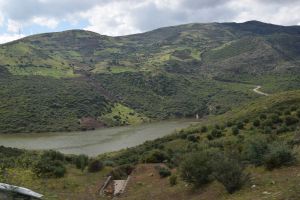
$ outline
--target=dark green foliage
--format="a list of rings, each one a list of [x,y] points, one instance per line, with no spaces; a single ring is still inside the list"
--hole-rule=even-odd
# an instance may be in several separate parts
[[[231,121],[229,121],[226,123],[227,127],[230,127],[234,125],[235,124]]]
[[[243,129],[244,127],[244,123],[240,121],[240,122],[237,123],[237,128],[239,129]]]
[[[208,130],[207,126],[202,126],[200,131],[202,132],[200,133],[204,133],[208,131]]]
[[[66,172],[66,169],[64,165],[61,161],[57,160],[52,160],[44,158],[42,158],[36,163],[35,164],[33,168],[33,172],[39,177],[47,178],[51,177],[58,178],[63,177]]]
[[[288,126],[293,125],[299,122],[300,121],[296,118],[292,116],[286,116],[285,119],[285,124]]]
[[[109,110],[110,106],[106,99],[100,94],[94,86],[81,79],[69,79],[65,80],[46,77],[12,77],[0,78],[0,95],[1,93],[0,103],[2,106],[0,109],[0,133],[36,132],[69,131],[79,130],[81,127],[78,122],[81,117],[97,117]]]
[[[192,142],[197,142],[199,138],[199,136],[192,134],[193,135],[188,135],[187,137],[187,141],[188,140]]]
[[[284,115],[291,115],[291,111],[290,110],[286,110],[284,113]]]
[[[271,169],[282,167],[280,166],[285,166],[290,165],[294,163],[296,159],[295,156],[292,151],[291,147],[290,147],[284,143],[280,142],[276,142],[270,145],[269,146],[269,152],[265,155],[264,162],[265,165],[268,170],[273,170]]]
[[[246,141],[246,142],[244,145],[243,152],[242,150],[243,159],[246,160],[252,164],[259,166],[263,164],[264,162],[264,155],[267,153],[268,149],[268,142],[266,138],[262,136],[254,136],[254,137]]]
[[[292,112],[297,110],[297,106],[292,106],[290,110]]]
[[[177,175],[173,174],[169,177],[169,180],[170,186],[173,186],[177,184]]]
[[[144,161],[148,163],[160,163],[168,159],[168,158],[167,154],[163,151],[159,150],[156,149],[151,151],[145,156]]]
[[[231,194],[238,190],[248,181],[249,181],[249,175],[244,172],[244,166],[236,159],[231,158],[223,155],[224,154],[220,154],[212,161],[213,175],[217,181],[218,181],[223,184],[227,191]]]
[[[267,115],[265,114],[260,114],[260,119],[265,120],[263,119],[267,119]]]
[[[214,138],[217,138],[222,137],[222,132],[221,131],[217,129],[213,129],[210,134],[212,134],[210,135]]]
[[[103,163],[99,160],[95,159],[91,159],[88,164],[88,172],[92,173],[100,171],[103,169]]]
[[[300,118],[300,110],[298,110],[297,113],[297,117]]]
[[[257,127],[260,126],[260,121],[261,120],[257,119],[253,121],[253,126]]]
[[[234,135],[238,135],[239,134],[239,130],[236,126],[232,128],[232,134]]]
[[[88,166],[88,160],[89,160],[88,156],[84,155],[81,155],[77,156],[75,160],[75,164],[77,169],[81,169],[81,171],[85,171],[83,170],[87,167],[85,166]]]
[[[167,177],[171,175],[171,171],[165,167],[159,167],[158,170],[160,177],[163,178]]]
[[[113,169],[110,173],[110,174],[113,178],[113,179],[117,180],[118,179],[126,179],[128,175],[130,175],[132,171],[134,168],[134,166],[130,164],[124,164],[126,165],[121,165]]]
[[[63,177],[66,172],[66,169],[64,165],[65,156],[61,153],[56,151],[50,150],[48,151],[44,151],[38,160],[33,166],[33,172],[39,177],[45,177],[45,178],[49,177],[53,177],[58,178]]]
[[[271,134],[272,132],[272,128],[269,126],[265,126],[263,132],[265,134]]]
[[[274,125],[275,124],[283,122],[282,121],[282,119],[276,114],[272,114],[270,117]]]
[[[204,184],[209,183],[211,179],[210,177],[212,173],[212,170],[210,164],[210,155],[206,152],[200,152],[196,153],[188,154],[182,162],[180,168],[180,172],[182,179],[189,183],[193,184],[195,187],[199,187]]]

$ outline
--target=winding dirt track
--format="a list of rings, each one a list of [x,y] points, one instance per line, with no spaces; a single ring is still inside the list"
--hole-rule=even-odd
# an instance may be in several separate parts
[[[270,95],[268,94],[260,91],[258,90],[262,87],[261,86],[257,86],[257,87],[253,89],[253,93],[254,92],[261,95],[268,96]]]

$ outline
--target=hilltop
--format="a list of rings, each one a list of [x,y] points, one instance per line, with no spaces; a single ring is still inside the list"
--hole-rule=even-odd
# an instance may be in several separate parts
[[[0,104],[0,132],[4,133],[19,132],[36,132],[85,130],[105,126],[115,126],[132,124],[177,117],[193,117],[197,114],[201,116],[223,113],[243,103],[261,96],[250,91],[257,85],[261,85],[264,92],[271,93],[299,89],[300,85],[299,70],[299,58],[300,26],[281,26],[263,23],[256,21],[242,23],[225,23],[189,24],[162,28],[144,33],[119,37],[110,37],[87,31],[75,30],[35,35],[5,44],[0,46],[0,91],[1,95]]]

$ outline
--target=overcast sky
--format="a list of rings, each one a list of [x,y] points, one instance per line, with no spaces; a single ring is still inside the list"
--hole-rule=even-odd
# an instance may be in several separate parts
[[[194,22],[242,22],[250,20],[257,20],[270,23],[285,25],[300,25],[300,0],[0,0],[0,43],[6,42],[32,34],[73,29],[84,29],[111,36],[124,35],[152,30],[159,27],[175,25]]]

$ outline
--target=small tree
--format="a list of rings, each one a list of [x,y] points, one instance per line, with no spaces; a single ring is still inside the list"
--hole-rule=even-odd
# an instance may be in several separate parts
[[[249,179],[249,175],[244,172],[244,168],[238,160],[224,156],[224,155],[221,154],[217,156],[217,159],[214,159],[212,166],[213,168],[213,175],[219,182],[223,184],[227,191],[231,194],[240,189]]]
[[[173,174],[173,176],[172,174],[169,178],[169,182],[171,186],[173,186],[177,184],[177,176]]]
[[[282,167],[280,166],[285,166],[293,164],[295,162],[296,158],[292,151],[292,150],[287,144],[283,143],[276,142],[270,145],[269,146],[269,151],[265,156],[265,167],[269,170],[273,170],[271,169]]]
[[[159,167],[158,171],[161,178],[163,178],[167,177],[171,175],[171,171],[168,169],[164,167]]]
[[[263,165],[264,161],[264,155],[267,153],[268,149],[268,143],[265,137],[261,136],[255,136],[249,140],[246,141],[243,149],[242,154],[243,159],[248,161],[252,164],[256,165],[257,166]]]
[[[79,155],[78,157],[77,155],[75,162],[77,170],[78,169],[79,169],[83,172],[85,168],[88,164],[88,156],[84,155]]]
[[[207,132],[208,128],[206,126],[202,126],[201,129],[201,133],[203,133]]]
[[[198,187],[211,181],[210,177],[212,173],[212,170],[210,164],[210,156],[208,152],[202,151],[204,152],[199,152],[190,154],[186,156],[182,163],[180,167],[180,173],[183,180],[194,185],[194,187]]]
[[[258,127],[260,126],[260,121],[261,120],[257,119],[253,121],[253,126]]]
[[[238,135],[239,133],[239,129],[237,127],[233,127],[232,130],[232,134],[234,135]]]
[[[103,165],[101,161],[95,159],[91,159],[93,160],[90,160],[88,167],[88,172],[94,173],[95,172],[101,171],[103,167]]]

